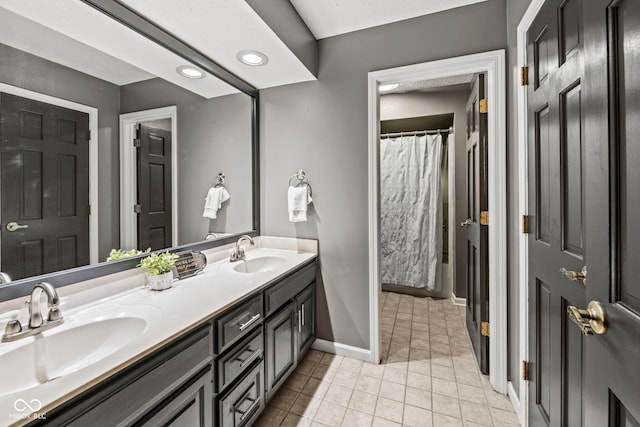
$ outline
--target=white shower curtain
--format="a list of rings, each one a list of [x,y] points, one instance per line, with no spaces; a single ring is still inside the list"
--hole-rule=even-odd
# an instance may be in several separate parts
[[[442,135],[407,136],[381,139],[380,145],[381,209],[381,283],[408,286],[436,291],[441,289],[440,276],[442,247],[441,180]]]

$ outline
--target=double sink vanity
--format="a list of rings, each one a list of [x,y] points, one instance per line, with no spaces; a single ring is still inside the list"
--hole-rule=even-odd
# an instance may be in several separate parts
[[[0,342],[0,424],[5,425],[142,425],[237,426],[251,425],[264,408],[267,401],[295,368],[299,359],[315,340],[315,290],[317,241],[262,236],[254,238],[256,247],[248,248],[245,259],[231,262],[229,258],[235,243],[203,251],[209,264],[200,274],[175,282],[172,288],[159,292],[146,289],[144,275],[140,269],[132,269],[55,289],[60,313],[64,321],[46,330],[8,342]],[[24,297],[0,303],[0,332],[12,321],[30,324]],[[48,311],[43,291],[41,310],[45,318]]]

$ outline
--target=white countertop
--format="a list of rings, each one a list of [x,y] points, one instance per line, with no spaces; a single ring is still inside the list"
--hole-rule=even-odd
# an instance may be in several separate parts
[[[151,319],[142,333],[121,349],[77,371],[28,389],[9,394],[3,393],[0,377],[0,424],[22,425],[32,421],[35,414],[24,406],[24,402],[30,403],[36,414],[46,415],[47,410],[54,407],[84,391],[236,303],[244,297],[317,256],[317,241],[262,236],[255,238],[256,247],[246,248],[247,261],[257,257],[274,256],[283,257],[285,261],[270,271],[255,273],[239,273],[233,270],[239,263],[229,263],[228,258],[233,244],[205,251],[209,263],[203,272],[193,277],[174,282],[173,287],[163,291],[151,291],[144,286],[145,274],[138,268],[57,289],[61,302],[61,310],[65,320],[63,324],[43,333],[45,335],[58,333],[97,316],[115,317],[144,312],[146,318]],[[24,324],[27,319],[25,297],[0,303],[0,334],[8,321],[16,317]],[[0,369],[11,362],[6,355],[17,347],[30,344],[36,337],[27,337],[11,343],[0,343]],[[21,363],[11,369],[28,371],[28,363],[36,364],[35,360]]]

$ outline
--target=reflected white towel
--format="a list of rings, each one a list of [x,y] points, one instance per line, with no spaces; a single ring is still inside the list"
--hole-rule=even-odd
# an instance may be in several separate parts
[[[288,193],[288,200],[289,222],[303,222],[307,220],[307,206],[312,200],[309,194],[309,187],[306,185],[302,186],[289,186]]]
[[[226,201],[231,197],[226,187],[222,186],[212,187],[211,186],[205,199],[205,203],[203,216],[209,218],[213,219],[217,218],[217,212],[221,207],[222,203]]]

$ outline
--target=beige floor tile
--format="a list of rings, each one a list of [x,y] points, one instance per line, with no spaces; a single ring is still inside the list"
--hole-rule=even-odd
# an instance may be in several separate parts
[[[344,371],[342,367],[337,370],[332,382],[339,385],[353,389],[354,388],[358,378],[358,373],[353,371],[348,370]]]
[[[407,387],[405,394],[405,403],[414,406],[430,410],[432,409],[432,395],[431,391],[423,390],[411,387]]]
[[[343,406],[347,406],[352,394],[353,390],[350,388],[344,387],[333,383],[329,388],[324,396],[323,400]]]
[[[430,344],[428,340],[426,339],[412,338],[410,343],[411,347],[412,348],[429,350],[430,348]]]
[[[442,414],[454,417],[461,418],[460,405],[459,400],[455,398],[448,396],[441,395],[434,393],[432,395],[432,401],[433,411]]]
[[[457,398],[459,397],[457,383],[453,381],[436,378],[434,377],[432,380],[432,392]]]
[[[412,323],[412,330],[415,331],[424,331],[428,333],[429,329],[429,323],[417,322],[414,320]]]
[[[405,397],[405,391],[406,387],[404,384],[400,384],[387,381],[382,381],[379,393],[377,394],[381,397],[402,402]]]
[[[403,417],[403,411],[404,407],[403,403],[393,400],[381,397],[379,397],[377,401],[375,416],[399,423],[402,423]]]
[[[432,342],[431,344],[431,348],[430,348],[432,353],[436,353],[444,355],[451,355],[452,351],[450,345],[436,342]]]
[[[298,392],[286,389],[282,389],[277,392],[271,400],[269,404],[274,407],[281,409],[288,412],[291,407],[297,398],[299,394]]]
[[[431,357],[431,363],[434,365],[442,366],[444,367],[453,368],[453,360],[449,355],[445,355],[437,353],[433,353]]]
[[[316,368],[318,364],[318,362],[306,358],[300,362],[296,368],[296,372],[307,376],[311,376],[313,372]]]
[[[448,416],[443,414],[435,413],[433,415],[433,427],[463,427],[463,423],[462,419]]]
[[[460,399],[463,400],[482,404],[487,405],[484,390],[481,388],[468,385],[467,384],[457,383],[457,386]]]
[[[404,408],[403,422],[403,426],[412,427],[431,427],[433,422],[432,419],[432,412],[428,410],[416,407],[409,405],[405,405]]]
[[[457,371],[476,372],[478,371],[478,367],[474,360],[470,360],[465,358],[458,357],[453,358],[454,368]]]
[[[423,375],[415,372],[410,372],[407,379],[407,385],[416,388],[424,390],[432,390],[432,377],[427,375]]]
[[[410,360],[408,366],[408,370],[411,374],[411,372],[418,373],[424,375],[431,375],[431,366],[430,361],[426,360]]]
[[[373,416],[365,413],[358,412],[352,409],[347,409],[342,424],[343,427],[370,427],[373,421]]]
[[[412,348],[414,349],[410,349],[410,355],[409,360],[414,361],[425,361],[430,362],[431,358],[431,356],[430,351],[426,350],[418,349]]]
[[[520,426],[519,421],[514,411],[507,411],[495,408],[490,408],[490,411],[495,427],[509,427]]]
[[[456,374],[453,368],[449,366],[444,366],[436,363],[436,360],[432,360],[431,367],[431,373],[432,377],[454,381],[456,380]]]
[[[352,394],[348,407],[357,411],[372,415],[376,412],[375,411],[377,400],[377,395],[366,393],[361,391],[355,390]]]
[[[294,372],[285,382],[281,388],[291,390],[298,392],[302,390],[306,384],[306,383],[309,378],[308,376],[304,375]]]
[[[511,411],[513,407],[510,400],[508,396],[501,394],[491,390],[484,389],[488,404],[491,407],[508,411]]]
[[[255,424],[254,423],[255,427],[279,427],[286,416],[287,412],[277,408],[269,406],[265,410],[260,416]]]
[[[322,381],[315,378],[310,378],[307,382],[301,392],[305,394],[319,399],[323,398],[326,392],[332,383],[328,381]]]
[[[342,423],[342,421],[346,412],[346,407],[335,404],[327,401],[323,401],[320,405],[314,417],[314,420],[322,424],[324,424],[330,427],[339,427]]]
[[[290,412],[296,415],[306,418],[313,419],[322,401],[321,399],[314,398],[308,395],[300,394],[296,400],[291,407]]]
[[[342,362],[340,366],[340,370],[348,371],[356,373],[360,373],[361,370],[364,364],[364,362],[360,360],[345,357]]]
[[[320,363],[324,365],[328,365],[332,367],[337,368],[339,367],[344,357],[328,353],[325,353],[320,361]]]
[[[383,376],[383,380],[397,383],[402,384],[406,384],[407,378],[407,371],[401,369],[386,367]]]
[[[401,427],[401,424],[394,422],[381,418],[375,417],[372,424],[372,427]]]
[[[312,420],[298,416],[289,412],[280,426],[283,427],[310,427],[312,424]]]
[[[310,349],[305,356],[305,360],[311,360],[319,363],[325,353],[314,349]]]
[[[489,426],[493,426],[493,421],[489,409],[484,405],[472,402],[466,401],[461,401],[460,403],[462,415],[463,420],[477,423],[483,425]]]
[[[431,334],[430,339],[431,343],[438,343],[445,344],[449,345],[450,343],[448,335],[440,334]]]
[[[461,371],[455,373],[455,380],[459,383],[465,384],[477,387],[482,387],[482,383],[480,377],[478,373]]]
[[[333,368],[327,365],[319,364],[314,371],[311,376],[312,377],[320,380],[327,381],[332,381],[336,374],[338,368]]]
[[[356,383],[355,388],[357,390],[363,391],[369,393],[376,394],[380,391],[381,379],[360,374]]]
[[[364,363],[360,374],[375,378],[382,379],[384,372],[384,365],[378,364],[379,365],[368,363]]]

